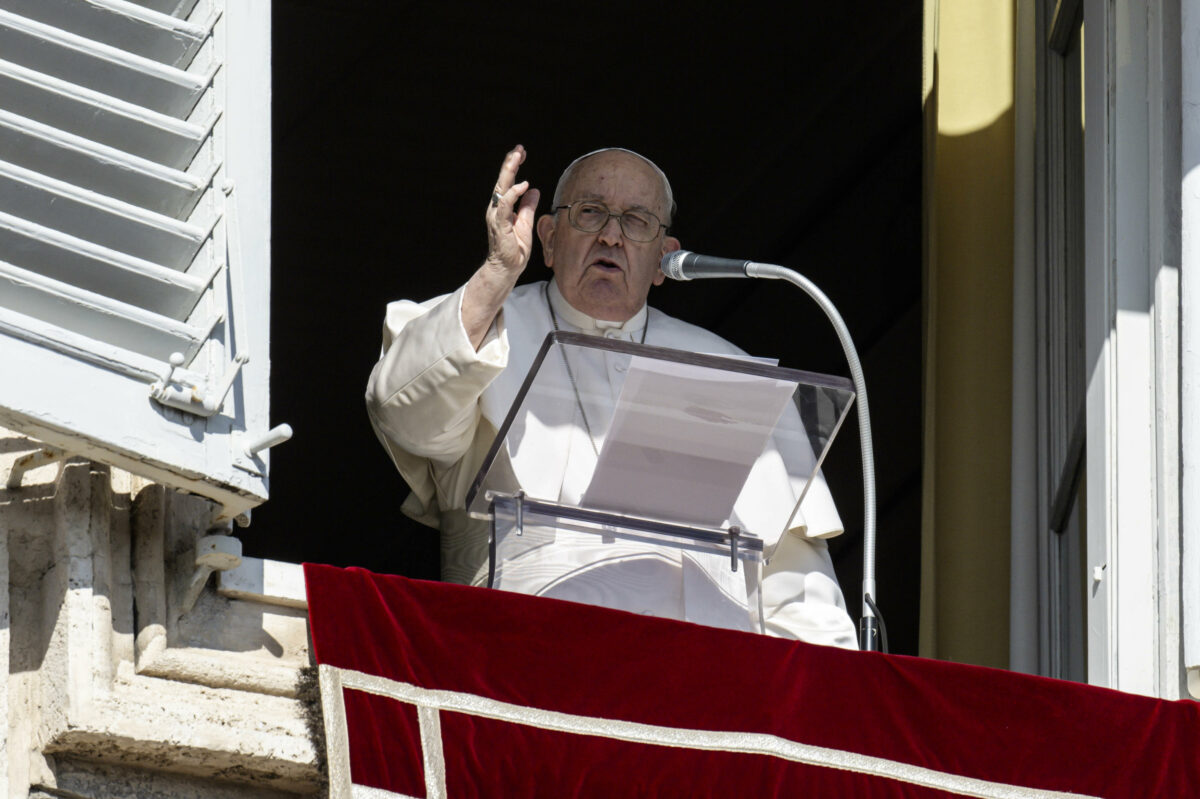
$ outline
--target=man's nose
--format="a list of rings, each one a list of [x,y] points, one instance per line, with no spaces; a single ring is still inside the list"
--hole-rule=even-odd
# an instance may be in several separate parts
[[[620,244],[623,240],[623,231],[620,224],[620,216],[610,214],[609,218],[598,233],[599,240],[606,244]]]

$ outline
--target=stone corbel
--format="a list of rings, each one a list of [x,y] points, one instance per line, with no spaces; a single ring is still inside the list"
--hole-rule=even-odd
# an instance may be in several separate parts
[[[85,463],[70,463],[61,471],[51,512],[43,515],[52,539],[45,548],[48,569],[29,557],[21,565],[21,613],[13,621],[22,626],[22,646],[45,652],[31,660],[36,669],[22,673],[20,700],[35,720],[29,730],[31,765],[8,777],[18,783],[54,788],[54,761],[116,764],[136,770],[156,770],[283,792],[309,794],[319,790],[320,777],[303,707],[294,698],[300,668],[308,659],[294,632],[303,629],[302,616],[285,617],[290,636],[278,657],[260,652],[253,625],[261,617],[228,610],[229,601],[206,593],[195,606],[203,624],[178,633],[178,601],[193,571],[176,574],[166,550],[181,551],[209,528],[216,505],[204,499],[168,492],[155,484],[141,490],[131,505],[111,489],[108,471]],[[226,620],[246,633],[250,651],[221,651],[194,643]],[[44,633],[26,628],[42,619],[51,619]],[[175,635],[193,645],[172,646]]]
[[[199,536],[196,549],[187,548],[173,557],[167,546],[167,525],[177,530],[184,525],[178,508],[173,513],[166,502],[205,502],[195,497],[170,496],[159,486],[152,486],[138,495],[132,520],[135,604],[138,608],[136,642],[136,673],[218,688],[226,688],[291,698],[297,697],[297,665],[284,663],[248,662],[234,654],[193,647],[172,645],[170,631],[194,610],[212,571],[209,566],[231,564],[234,551],[240,556],[240,542],[228,536]],[[193,520],[192,527],[203,530],[211,520],[200,517]],[[215,538],[233,543],[224,545]]]

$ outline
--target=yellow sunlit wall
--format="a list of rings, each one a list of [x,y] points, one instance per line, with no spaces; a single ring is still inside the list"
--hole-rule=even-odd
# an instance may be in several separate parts
[[[1015,0],[926,0],[925,85],[926,121],[925,253],[926,257],[926,406],[921,641],[921,655],[999,667],[1008,667],[1013,236],[1013,76]]]

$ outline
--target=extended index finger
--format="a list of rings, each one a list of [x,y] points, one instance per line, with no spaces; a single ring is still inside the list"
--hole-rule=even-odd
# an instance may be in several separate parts
[[[519,144],[506,155],[502,164],[496,186],[496,190],[502,194],[506,192],[514,185],[519,168],[525,159],[526,153],[525,148]]]

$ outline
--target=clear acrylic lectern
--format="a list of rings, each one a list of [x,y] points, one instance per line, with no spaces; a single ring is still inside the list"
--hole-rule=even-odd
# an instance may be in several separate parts
[[[830,502],[823,481],[813,480],[854,399],[849,379],[782,368],[761,361],[695,353],[557,331],[546,337],[467,496],[468,513],[491,522],[489,586],[734,629],[763,631],[759,586],[764,563],[782,534],[804,523],[800,503]]]

